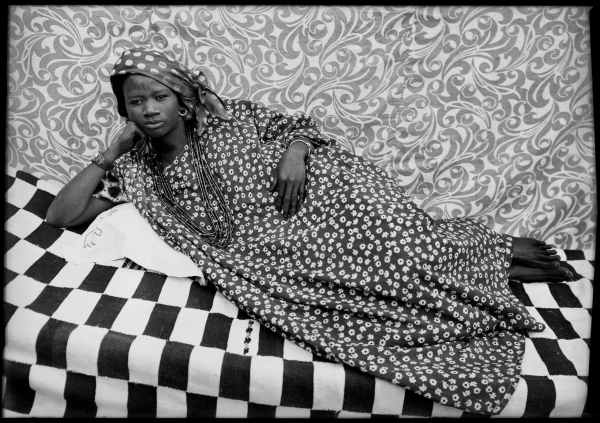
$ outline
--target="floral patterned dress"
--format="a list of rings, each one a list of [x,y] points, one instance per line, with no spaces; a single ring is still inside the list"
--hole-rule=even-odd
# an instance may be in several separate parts
[[[439,402],[476,413],[498,414],[507,403],[518,381],[524,349],[524,330],[543,330],[511,292],[506,281],[512,253],[511,239],[469,219],[435,220],[414,204],[400,186],[377,166],[338,147],[333,140],[323,138],[308,115],[286,116],[246,100],[225,100],[232,120],[209,115],[202,141],[207,161],[228,201],[236,225],[234,240],[224,251],[201,241],[165,212],[155,200],[149,171],[126,155],[117,160],[112,182],[106,179],[94,195],[117,201],[132,201],[161,237],[175,248],[189,255],[227,298],[265,326],[311,352],[390,381]],[[275,209],[276,195],[269,192],[280,156],[295,136],[308,137],[317,147],[307,161],[307,199],[299,213],[287,220]],[[210,226],[205,209],[196,192],[198,188],[189,147],[163,173],[174,190],[177,201],[198,221]],[[114,194],[108,195],[109,182]]]

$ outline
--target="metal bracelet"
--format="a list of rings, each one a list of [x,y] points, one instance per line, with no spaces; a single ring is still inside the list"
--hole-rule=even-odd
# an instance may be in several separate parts
[[[113,169],[114,165],[107,160],[103,155],[102,152],[98,152],[90,161],[100,167],[107,172]]]
[[[310,142],[304,139],[300,138],[295,138],[290,142],[290,146],[295,142],[301,142],[305,144],[307,146],[308,150],[308,156],[311,154],[314,147]]]

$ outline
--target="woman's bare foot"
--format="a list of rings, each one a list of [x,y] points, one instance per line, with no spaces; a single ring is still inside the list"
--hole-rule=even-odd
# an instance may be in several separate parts
[[[528,267],[548,269],[558,269],[560,257],[557,255],[555,250],[544,242],[529,238],[513,237],[513,254],[512,263]]]
[[[574,275],[567,269],[560,267],[552,269],[536,268],[519,265],[513,262],[509,270],[509,279],[515,279],[524,282],[556,282],[571,281]]]

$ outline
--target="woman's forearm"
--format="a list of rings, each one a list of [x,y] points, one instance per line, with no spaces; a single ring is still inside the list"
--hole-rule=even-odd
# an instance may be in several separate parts
[[[59,227],[69,226],[78,223],[77,220],[85,213],[92,198],[93,191],[97,186],[106,173],[102,168],[94,164],[90,164],[79,173],[66,185],[61,190],[57,195],[47,211],[46,220],[49,224]],[[119,154],[116,148],[111,147],[103,154],[107,161],[112,162],[118,158]],[[110,204],[105,207],[100,207],[98,213],[105,209],[109,208]]]

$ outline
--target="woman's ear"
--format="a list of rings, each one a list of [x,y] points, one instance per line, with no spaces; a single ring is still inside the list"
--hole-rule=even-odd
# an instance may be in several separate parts
[[[179,116],[181,116],[185,122],[190,121],[193,117],[193,112],[192,112],[186,107],[180,105],[179,110]]]
[[[177,93],[176,95],[178,102],[178,108],[179,116],[181,116],[185,122],[187,122],[193,118],[194,112],[182,99]]]

